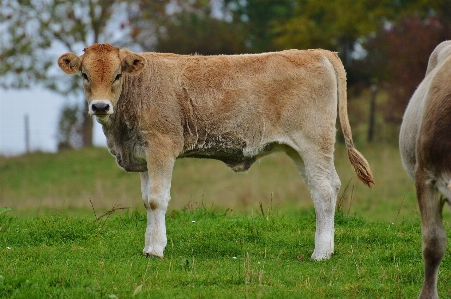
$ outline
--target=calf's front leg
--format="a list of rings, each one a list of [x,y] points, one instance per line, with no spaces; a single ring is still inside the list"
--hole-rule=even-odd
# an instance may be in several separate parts
[[[143,250],[143,255],[163,258],[164,254],[163,253],[167,243],[165,219],[165,216],[170,198],[170,194],[172,171],[174,164],[174,159],[169,159],[166,161],[161,160],[157,161],[148,158],[147,167],[148,167],[148,171],[140,173],[141,181],[141,186],[142,196],[147,213],[147,225],[145,235],[145,246]]]

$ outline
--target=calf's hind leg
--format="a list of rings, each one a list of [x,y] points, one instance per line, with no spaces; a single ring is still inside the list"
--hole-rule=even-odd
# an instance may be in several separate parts
[[[297,152],[290,149],[287,153],[295,163],[298,171],[309,189],[314,204],[316,216],[315,248],[311,258],[314,260],[320,260],[329,259],[334,251],[334,221],[335,207],[338,193],[341,183],[335,169],[333,162],[333,155],[322,154],[318,154],[318,151],[309,151],[302,156]]]
[[[438,298],[437,287],[437,279],[439,267],[445,253],[447,241],[446,233],[443,225],[442,212],[444,202],[442,197],[438,195],[437,189],[432,183],[428,181],[425,174],[421,171],[417,171],[415,177],[415,182],[418,202],[420,210],[422,223],[422,248],[425,267],[424,280],[423,286],[419,298],[424,299],[426,298],[431,299]]]

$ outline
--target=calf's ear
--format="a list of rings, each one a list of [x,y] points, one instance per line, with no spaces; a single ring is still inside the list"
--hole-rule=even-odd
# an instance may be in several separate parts
[[[73,53],[69,52],[60,56],[58,59],[58,64],[59,66],[65,73],[69,74],[73,74],[77,73],[80,69],[81,63],[81,61],[79,57]]]
[[[142,56],[136,53],[134,53],[126,49],[121,49],[120,51],[120,55],[122,67],[122,71],[126,72],[130,74],[135,75],[139,74],[145,66],[146,62],[146,59]]]

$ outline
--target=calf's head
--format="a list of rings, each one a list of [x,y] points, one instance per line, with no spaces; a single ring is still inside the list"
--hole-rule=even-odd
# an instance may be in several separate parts
[[[146,61],[144,57],[125,49],[119,49],[108,44],[95,44],[84,49],[84,54],[80,56],[70,52],[59,57],[58,62],[59,67],[67,74],[81,73],[85,95],[89,105],[89,114],[102,117],[108,115],[113,114],[122,89],[123,73],[134,75],[139,74],[146,65]]]

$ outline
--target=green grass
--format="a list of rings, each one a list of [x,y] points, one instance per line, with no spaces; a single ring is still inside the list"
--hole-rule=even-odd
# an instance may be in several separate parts
[[[0,298],[131,298],[176,298],[415,298],[420,290],[423,275],[420,224],[413,183],[403,170],[397,148],[382,143],[357,146],[370,163],[376,180],[374,189],[369,189],[358,181],[349,163],[344,145],[338,143],[336,147],[335,164],[342,182],[336,225],[335,254],[330,261],[310,262],[314,239],[315,223],[313,206],[307,188],[298,175],[292,162],[282,154],[272,155],[255,164],[249,172],[236,174],[219,161],[187,159],[178,160],[175,166],[167,222],[169,240],[164,259],[147,259],[140,254],[144,244],[145,216],[140,193],[139,175],[122,172],[104,147],[55,154],[37,153],[12,158],[0,157]],[[444,299],[451,294],[445,279],[451,275],[448,254],[442,264],[439,277],[439,292]],[[445,212],[445,227],[450,228],[450,214]]]
[[[112,156],[103,148],[93,148],[55,154],[45,153],[35,153],[18,157],[6,158],[0,156],[0,207],[11,207],[13,214],[21,217],[25,215],[32,216],[69,211],[73,214],[84,214],[92,210],[91,203],[98,212],[107,211],[114,206],[129,207],[137,210],[142,209],[139,174],[127,173],[118,168]],[[282,213],[286,211],[308,209],[313,207],[308,190],[298,174],[293,163],[286,155],[279,153],[265,158],[253,165],[247,173],[235,173],[221,162],[203,159],[181,159],[176,162],[174,171],[169,209],[179,210],[186,206],[197,207],[203,205],[211,209],[232,210],[235,214],[252,215],[258,211],[260,202],[266,206],[271,204]],[[405,218],[414,219],[419,217],[413,183],[402,168],[398,151],[395,147],[384,144],[373,144],[356,147],[362,152],[369,162],[373,171],[376,183],[374,189],[367,188],[356,177],[348,160],[344,145],[339,143],[336,145],[335,164],[342,182],[343,210],[350,214],[357,214],[365,219],[394,222]]]
[[[335,254],[330,261],[314,262],[309,259],[313,249],[314,225],[313,210],[279,215],[269,208],[264,216],[240,216],[198,208],[193,210],[173,211],[167,216],[168,243],[164,259],[148,259],[141,255],[144,240],[145,214],[133,211],[116,211],[112,216],[96,221],[94,216],[47,215],[35,218],[16,218],[4,212],[0,217],[0,298],[300,298],[416,298],[421,287],[423,271],[421,251],[420,224],[418,220],[404,220],[397,223],[371,222],[339,212],[336,217],[336,231]],[[443,298],[451,294],[451,289],[445,281],[450,274],[450,260],[447,254],[441,267],[439,291]]]

